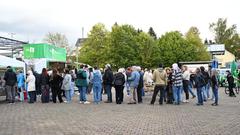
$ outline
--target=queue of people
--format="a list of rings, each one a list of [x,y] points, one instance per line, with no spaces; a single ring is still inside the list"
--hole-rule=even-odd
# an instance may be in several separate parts
[[[10,66],[8,68],[4,76],[7,94],[7,99],[9,103],[15,103],[15,84],[17,84],[17,91],[20,101],[24,101],[24,96],[23,92],[26,88],[29,103],[33,103],[37,101],[37,97],[41,96],[41,103],[49,103],[51,99],[53,103],[57,103],[57,98],[60,103],[64,102],[71,103],[75,92],[75,85],[78,89],[79,99],[79,104],[90,104],[87,98],[87,94],[93,92],[93,102],[96,104],[100,104],[102,100],[102,96],[105,90],[107,97],[106,103],[113,103],[112,94],[112,87],[115,87],[115,98],[116,104],[122,104],[125,94],[129,105],[130,104],[141,104],[143,101],[144,92],[148,86],[154,86],[153,95],[150,104],[153,106],[160,91],[159,104],[163,105],[164,103],[178,105],[189,102],[189,92],[193,98],[197,97],[197,101],[196,105],[201,106],[210,99],[214,100],[213,106],[218,106],[218,77],[217,72],[214,68],[210,72],[206,71],[204,67],[197,68],[194,73],[189,71],[187,66],[183,66],[180,68],[178,64],[174,63],[171,68],[165,68],[163,64],[159,64],[159,67],[153,71],[146,69],[144,71],[138,66],[127,67],[127,69],[121,68],[115,73],[112,70],[110,64],[105,65],[105,69],[103,73],[97,66],[90,70],[86,65],[81,65],[79,70],[75,69],[70,70],[66,68],[62,75],[55,69],[53,69],[51,74],[48,73],[47,69],[43,68],[41,74],[38,74],[32,70],[27,71],[26,81],[22,71],[19,71],[18,75],[14,72]],[[233,89],[233,78],[230,72],[228,73],[227,79],[229,83],[230,96],[235,96]],[[210,86],[212,90],[212,98],[210,98]],[[193,91],[193,88],[196,88],[196,95]],[[62,98],[65,97],[65,102]],[[27,85],[25,86],[25,81]],[[183,97],[183,92],[185,93]]]

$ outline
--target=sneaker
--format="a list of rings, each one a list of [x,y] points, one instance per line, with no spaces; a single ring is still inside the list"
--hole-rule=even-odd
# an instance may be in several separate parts
[[[78,103],[82,104],[85,102],[81,101]]]
[[[195,95],[191,98],[194,99],[196,96]]]
[[[185,103],[189,103],[189,100],[186,100]]]
[[[85,100],[84,104],[90,104],[90,102],[86,101]]]
[[[64,101],[64,103],[67,103],[69,101]]]
[[[181,101],[184,103],[186,103],[186,100]]]

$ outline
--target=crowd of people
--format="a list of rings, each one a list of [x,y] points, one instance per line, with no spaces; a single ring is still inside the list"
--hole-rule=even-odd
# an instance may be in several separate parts
[[[196,105],[201,106],[210,99],[214,101],[211,105],[216,106],[219,104],[218,91],[219,85],[217,69],[210,69],[208,71],[203,67],[197,68],[195,72],[189,71],[188,66],[180,66],[175,63],[170,67],[165,68],[163,64],[159,64],[158,68],[153,71],[149,69],[143,69],[139,66],[133,66],[125,69],[121,68],[115,73],[113,72],[110,64],[105,65],[105,69],[104,70],[97,68],[99,67],[90,68],[86,65],[81,65],[79,70],[65,68],[63,74],[60,74],[58,70],[54,69],[49,73],[47,69],[43,67],[41,75],[32,70],[28,70],[26,80],[24,74],[21,70],[16,74],[10,66],[7,69],[4,76],[5,86],[7,94],[6,97],[7,101],[11,104],[15,102],[15,96],[18,95],[20,101],[27,99],[30,104],[36,102],[38,97],[41,97],[41,103],[57,102],[57,98],[60,103],[65,102],[70,104],[75,93],[75,85],[78,89],[79,101],[80,104],[91,104],[87,98],[87,94],[93,93],[93,102],[96,104],[100,104],[103,100],[102,95],[107,94],[107,99],[105,103],[113,103],[112,90],[113,86],[115,89],[115,100],[116,104],[122,104],[125,96],[128,104],[140,104],[144,102],[142,98],[145,94],[145,92],[149,87],[154,86],[153,94],[150,105],[154,105],[154,104],[159,92],[160,92],[159,104],[163,106],[163,103],[178,105],[189,102],[189,93],[193,98],[197,97],[197,101]],[[234,83],[234,79],[229,70],[228,72],[227,79],[229,86],[230,96],[232,97],[236,96],[233,90]],[[210,89],[212,89],[212,95],[210,98]],[[192,91],[196,87],[196,94]],[[16,93],[16,85],[17,87],[17,94]]]

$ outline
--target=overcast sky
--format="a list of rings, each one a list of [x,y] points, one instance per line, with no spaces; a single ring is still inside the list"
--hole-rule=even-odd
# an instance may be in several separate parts
[[[93,25],[99,22],[104,23],[110,31],[112,25],[116,22],[119,24],[130,24],[137,28],[143,29],[144,31],[148,31],[149,27],[153,27],[158,36],[163,34],[168,31],[178,30],[184,33],[192,26],[195,26],[199,28],[203,39],[208,38],[212,38],[212,34],[209,30],[209,23],[216,22],[219,17],[228,18],[228,24],[237,24],[239,32],[240,22],[240,0],[1,0],[0,5],[0,36],[11,37],[9,33],[15,33],[14,38],[25,41],[36,42],[41,42],[45,34],[49,32],[59,32],[66,35],[71,45],[75,44],[77,38],[82,36],[82,27],[84,27],[84,36],[85,38]]]

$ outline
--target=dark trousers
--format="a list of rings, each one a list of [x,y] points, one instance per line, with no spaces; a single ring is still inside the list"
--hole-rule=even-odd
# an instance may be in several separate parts
[[[42,103],[48,103],[50,99],[49,90],[49,85],[42,85],[41,88],[41,94],[42,92],[41,99]]]
[[[108,102],[112,102],[112,91],[111,93],[112,86],[110,85],[105,85],[106,87],[107,97],[108,101],[107,99]]]
[[[142,101],[142,87],[138,87],[137,90],[138,103],[141,103]]]
[[[230,91],[229,96],[235,96],[235,94],[233,90],[234,84],[229,84],[229,93]]]
[[[122,94],[123,96],[123,88],[125,87],[121,86],[115,86],[116,94],[115,92],[116,96],[116,102],[117,104],[121,104],[123,99]]]
[[[90,94],[93,88],[93,84],[91,83],[90,82],[87,88],[87,94]]]
[[[16,91],[15,86],[12,86],[6,85],[7,96],[7,100],[11,103],[14,103],[15,101],[15,95]]]
[[[36,92],[34,91],[29,91],[28,93],[30,98],[29,103],[34,103],[35,100],[34,99],[36,95]]]
[[[197,87],[197,92],[198,104],[203,104],[203,93],[202,92],[203,88],[201,87]]]
[[[36,95],[41,95],[41,85],[37,84],[35,85],[36,87]]]
[[[58,87],[53,87],[51,88],[52,92],[52,97],[53,103],[56,103],[56,97],[58,97],[59,102],[62,103],[63,102],[61,92],[62,94],[62,90]]]
[[[190,99],[189,98],[189,81],[188,80],[184,80],[183,83],[183,89],[186,96],[186,100]]]
[[[154,89],[154,92],[152,97],[151,104],[155,104],[154,103],[156,99],[156,97],[159,91],[160,91],[160,95],[159,104],[162,104],[163,102],[163,100],[165,92],[165,86],[160,85],[156,85]]]
[[[168,104],[172,104],[173,102],[173,92],[171,84],[170,86],[169,84],[166,88],[167,98],[167,102]]]

